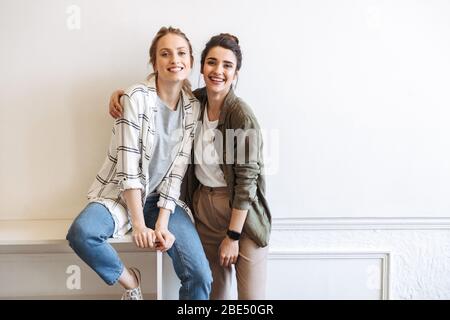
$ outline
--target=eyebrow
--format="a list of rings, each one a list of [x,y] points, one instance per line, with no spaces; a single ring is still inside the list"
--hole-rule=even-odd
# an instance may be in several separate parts
[[[168,48],[162,48],[158,51],[169,50],[169,51],[172,49]],[[175,48],[178,50],[182,49],[186,49],[188,48],[183,46],[181,47]]]
[[[227,63],[234,65],[234,63],[230,61],[225,60],[222,62]],[[210,57],[205,60],[212,60],[217,61],[217,59],[212,57]]]

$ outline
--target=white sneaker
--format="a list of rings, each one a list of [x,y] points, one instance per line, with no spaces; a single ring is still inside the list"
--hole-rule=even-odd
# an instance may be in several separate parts
[[[138,281],[138,285],[136,288],[127,290],[123,293],[121,300],[144,300],[143,297],[140,286],[141,284],[141,276],[140,271],[136,268],[129,268],[129,269],[133,274],[137,280]]]

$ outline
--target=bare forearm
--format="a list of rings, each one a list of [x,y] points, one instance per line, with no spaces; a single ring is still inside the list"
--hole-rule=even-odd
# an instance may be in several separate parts
[[[130,214],[132,225],[135,227],[145,227],[145,222],[143,214],[143,209],[141,199],[141,190],[137,189],[130,189],[123,192],[123,196],[127,205]]]
[[[237,260],[239,253],[239,241],[232,236],[231,238],[227,232],[227,235],[220,244],[219,251],[220,265],[224,267],[229,267],[237,262]],[[231,218],[229,224],[229,230],[236,232],[241,233],[247,216],[248,210],[242,210],[234,208],[232,209]]]
[[[159,229],[167,229],[171,213],[170,210],[164,208],[160,208],[159,214],[158,217],[156,224],[156,228]]]
[[[241,233],[245,222],[248,211],[249,210],[241,210],[233,208],[232,210],[231,219],[229,225],[229,229],[234,231],[237,232]]]

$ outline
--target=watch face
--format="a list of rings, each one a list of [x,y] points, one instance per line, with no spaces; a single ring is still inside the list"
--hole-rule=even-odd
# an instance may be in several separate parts
[[[231,239],[235,240],[239,240],[240,238],[240,233],[230,230],[229,231],[228,229],[227,234]]]

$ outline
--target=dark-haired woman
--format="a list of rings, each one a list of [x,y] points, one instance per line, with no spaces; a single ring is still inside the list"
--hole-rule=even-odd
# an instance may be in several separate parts
[[[232,265],[235,265],[238,294],[238,299],[265,299],[267,255],[271,224],[271,216],[265,195],[265,180],[263,171],[262,144],[261,132],[257,120],[248,105],[240,98],[235,95],[232,84],[237,78],[243,60],[238,39],[230,34],[221,34],[211,38],[202,53],[201,60],[201,70],[206,86],[193,92],[201,104],[200,121],[195,140],[193,154],[194,164],[189,167],[184,182],[183,197],[193,210],[196,224],[213,276],[211,299],[231,299]],[[121,91],[117,91],[111,96],[110,107],[110,115],[115,116],[122,110],[118,101]]]

